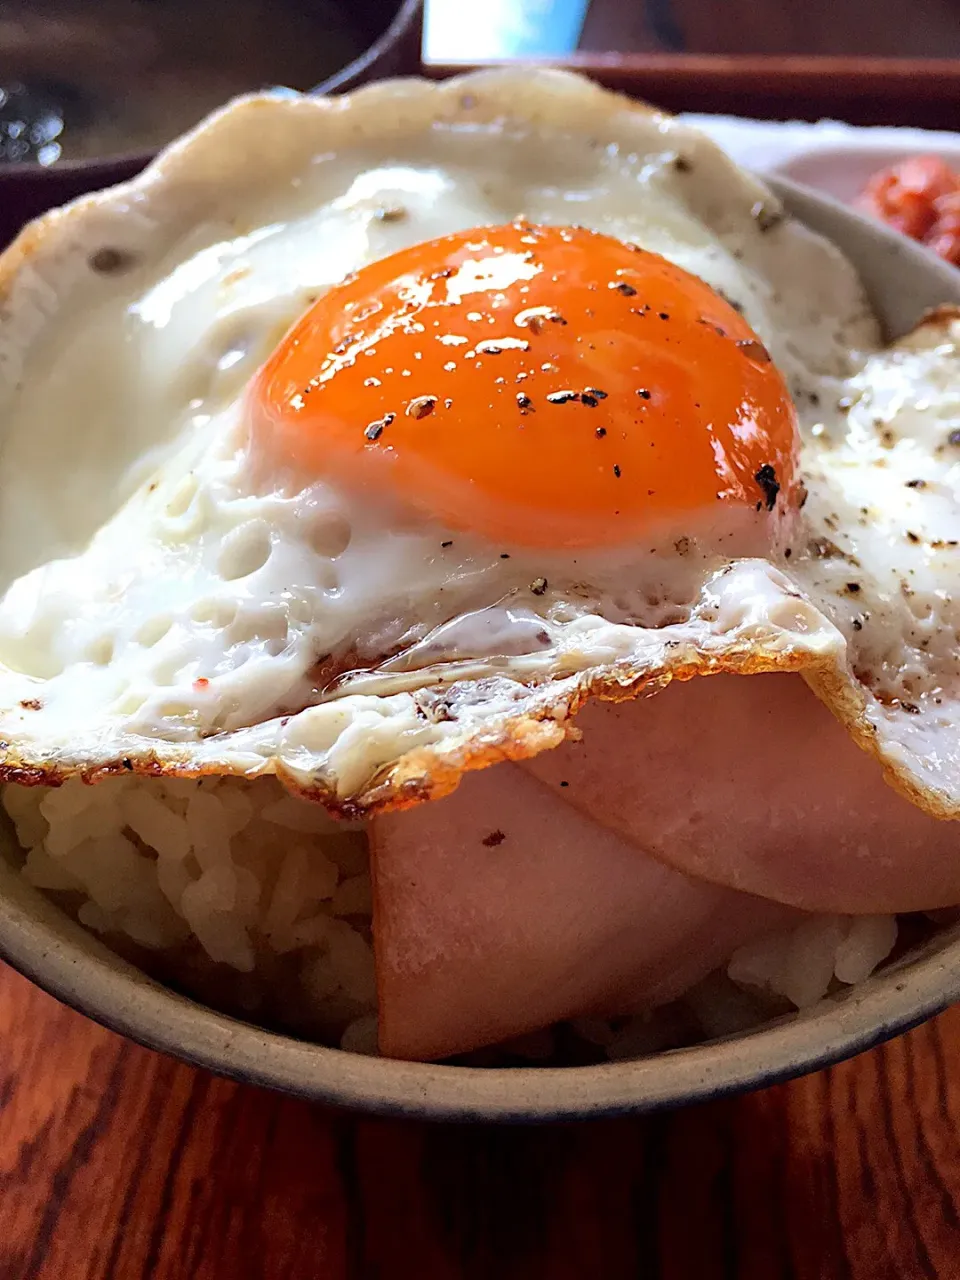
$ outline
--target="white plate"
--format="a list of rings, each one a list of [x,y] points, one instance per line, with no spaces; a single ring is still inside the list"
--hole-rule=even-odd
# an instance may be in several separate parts
[[[758,121],[725,116],[689,115],[684,118],[712,136],[736,161],[750,168],[783,175],[850,204],[862,190],[874,172],[914,155],[931,154],[939,156],[960,173],[960,134],[928,130],[880,127],[860,128],[833,121],[815,123]]]
[[[819,190],[846,203],[852,203],[864,189],[871,176],[879,170],[898,163],[911,155],[932,154],[942,158],[956,170],[960,172],[960,137],[956,137],[949,146],[940,145],[935,148],[907,141],[899,146],[876,147],[851,145],[818,149],[795,156],[769,170]]]

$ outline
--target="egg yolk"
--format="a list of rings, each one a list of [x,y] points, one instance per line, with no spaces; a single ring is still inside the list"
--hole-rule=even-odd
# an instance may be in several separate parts
[[[791,501],[796,445],[796,416],[783,380],[762,344],[740,314],[705,283],[658,255],[581,228],[516,223],[461,232],[414,246],[368,265],[330,290],[302,317],[261,370],[252,389],[254,447],[273,463],[375,490],[413,505],[449,528],[472,531],[496,542],[535,547],[599,547],[620,543],[725,504],[742,504],[766,516]]]

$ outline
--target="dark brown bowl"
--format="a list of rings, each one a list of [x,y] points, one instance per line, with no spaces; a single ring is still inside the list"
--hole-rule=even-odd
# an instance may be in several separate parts
[[[0,247],[6,244],[26,222],[49,209],[65,203],[88,192],[101,189],[129,179],[142,170],[154,153],[141,151],[107,158],[63,162],[49,168],[33,163],[0,166]],[[371,80],[392,75],[414,74],[419,70],[422,0],[350,0],[369,31],[382,31],[363,53],[317,86],[312,92],[321,93],[346,91]],[[394,14],[384,30],[383,21],[388,13]]]

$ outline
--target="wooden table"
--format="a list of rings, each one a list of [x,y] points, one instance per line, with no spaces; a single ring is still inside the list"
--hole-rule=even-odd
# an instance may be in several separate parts
[[[0,967],[0,1280],[497,1280],[782,1280],[951,1280],[960,1270],[960,1008],[868,1055],[789,1085],[669,1115],[541,1128],[447,1127],[342,1114],[214,1077],[124,1041],[53,1001],[9,969]]]
[[[960,10],[952,0],[852,0],[588,0],[513,0],[493,6],[497,17],[491,21],[483,5],[465,0],[426,0],[425,53],[432,74],[443,74],[489,60],[539,57],[590,74],[607,85],[670,111],[705,111],[778,119],[836,118],[863,125],[889,124],[960,130]],[[507,20],[509,5],[525,18]]]

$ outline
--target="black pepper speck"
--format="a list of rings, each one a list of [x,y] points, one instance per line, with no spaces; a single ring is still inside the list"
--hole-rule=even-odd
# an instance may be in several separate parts
[[[755,474],[755,479],[762,491],[764,496],[763,500],[767,510],[772,511],[776,503],[780,488],[775,469],[771,464],[763,464]]]
[[[371,441],[376,441],[382,434],[385,428],[391,424],[395,418],[395,414],[391,413],[386,413],[382,419],[374,421],[368,424],[364,431],[365,437]]]
[[[405,411],[407,415],[417,420],[423,419],[433,413],[438,397],[430,395],[424,395],[411,400],[407,406]]]
[[[764,234],[779,226],[785,220],[785,215],[781,210],[770,207],[761,201],[754,204],[751,209],[751,215],[760,232]]]
[[[744,310],[744,306],[737,300],[721,290],[717,290],[720,297],[734,310],[740,314],[743,314]]]
[[[92,254],[88,260],[88,264],[93,271],[99,274],[110,275],[121,274],[130,270],[137,265],[138,260],[137,255],[127,250],[114,247],[103,247]]]
[[[772,357],[764,345],[758,341],[751,339],[736,340],[736,345],[747,357],[760,364],[772,364]]]

